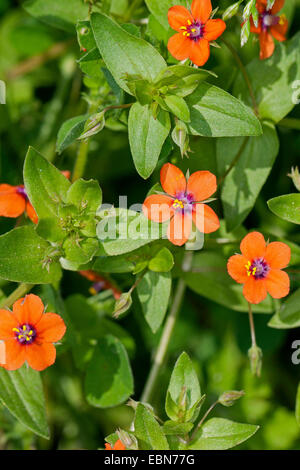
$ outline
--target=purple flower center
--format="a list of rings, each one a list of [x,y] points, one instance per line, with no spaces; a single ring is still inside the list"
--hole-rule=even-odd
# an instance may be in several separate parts
[[[191,213],[193,208],[194,198],[192,194],[183,192],[179,192],[177,193],[176,193],[172,207],[174,208],[176,212],[180,212],[184,214],[189,214]]]
[[[32,344],[36,337],[36,331],[34,327],[32,325],[28,324],[24,324],[17,328],[13,328],[14,333],[17,340],[21,345],[27,345]]]
[[[91,294],[94,295],[102,291],[105,287],[105,282],[101,281],[98,281],[91,286],[90,291]]]
[[[204,30],[204,26],[200,21],[196,20],[195,19],[193,23],[189,20],[187,26],[184,26],[180,28],[183,32],[183,35],[187,37],[196,41],[202,37],[203,37]]]
[[[257,279],[265,279],[268,274],[270,270],[270,266],[268,264],[264,259],[265,258],[257,258],[252,261],[252,263],[249,262],[247,266],[248,276],[252,275]]]
[[[260,15],[261,20],[262,28],[264,31],[268,29],[268,28],[272,26],[276,26],[280,21],[280,17],[275,15],[272,15],[270,11],[266,10],[265,12]]]
[[[18,186],[17,189],[17,193],[21,195],[26,199],[28,199],[28,197],[24,187],[20,186]]]

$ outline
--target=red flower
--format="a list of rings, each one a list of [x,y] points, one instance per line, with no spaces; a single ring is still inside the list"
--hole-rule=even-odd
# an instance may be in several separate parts
[[[17,186],[13,186],[6,184],[0,184],[0,216],[8,217],[12,218],[16,218],[25,212],[32,221],[33,223],[37,224],[38,220],[38,217],[34,209],[29,200],[23,185]]]
[[[286,40],[286,35],[288,27],[288,22],[284,14],[279,16],[278,13],[284,6],[284,0],[276,0],[273,6],[269,11],[267,8],[267,0],[257,0],[256,7],[259,13],[258,27],[256,27],[251,17],[251,32],[259,35],[260,45],[260,59],[266,59],[273,55],[275,47],[273,38],[274,38],[281,42]]]
[[[229,275],[237,282],[244,285],[243,294],[247,301],[254,304],[258,304],[265,299],[268,292],[273,298],[278,299],[287,296],[290,289],[290,281],[287,273],[281,270],[289,265],[291,253],[289,246],[281,242],[273,242],[267,245],[262,234],[258,232],[252,232],[245,237],[242,241],[240,247],[242,255],[235,255],[230,258],[227,265]]]
[[[210,42],[215,40],[223,33],[226,28],[225,22],[220,19],[209,19],[212,12],[211,0],[193,0],[191,7],[191,12],[183,6],[178,5],[170,8],[168,12],[168,20],[171,28],[179,33],[171,37],[168,42],[168,49],[172,56],[179,60],[183,60],[189,58],[195,65],[200,66],[204,65],[210,57]]]
[[[126,448],[125,446],[119,438],[115,443],[113,447],[108,443],[105,443],[105,449],[108,450],[126,450]]]
[[[112,290],[115,299],[118,300],[120,297],[122,293],[112,282],[95,272],[91,270],[88,270],[84,271],[80,271],[81,275],[89,280],[94,282],[93,286],[91,287],[90,291],[92,294],[96,294],[102,290],[108,289]]]
[[[12,312],[5,310],[0,310],[0,340],[3,340],[5,345],[5,362],[3,367],[8,370],[15,370],[19,368],[27,361],[28,365],[34,369],[40,371],[50,366],[55,362],[56,356],[56,350],[53,344],[58,341],[64,336],[66,329],[65,323],[61,317],[54,313],[44,313],[44,306],[40,298],[34,294],[29,294],[14,303]]]
[[[189,238],[192,228],[193,221],[201,233],[210,233],[215,231],[219,228],[220,224],[218,217],[212,209],[204,203],[217,189],[216,177],[208,171],[198,171],[192,174],[187,181],[181,170],[172,164],[168,163],[161,168],[160,176],[161,184],[163,189],[167,194],[163,195],[157,194],[147,197],[143,205],[143,211],[145,216],[156,222],[164,222],[171,219],[168,229],[168,239],[175,245],[183,245]]]

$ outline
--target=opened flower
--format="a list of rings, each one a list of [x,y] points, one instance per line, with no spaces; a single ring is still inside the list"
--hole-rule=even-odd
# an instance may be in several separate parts
[[[170,220],[167,235],[169,240],[175,245],[181,246],[189,239],[192,229],[193,221],[199,231],[203,233],[210,233],[218,230],[220,223],[218,217],[215,213],[205,202],[217,189],[216,177],[210,171],[198,171],[192,174],[187,181],[182,171],[177,167],[172,164],[168,163],[162,166],[160,174],[161,185],[166,194],[155,194],[148,196],[144,202],[143,207],[144,215],[153,221],[161,223]]]
[[[103,290],[108,290],[106,289],[112,290],[115,299],[118,300],[120,297],[122,293],[112,282],[94,271],[90,270],[85,270],[87,271],[80,271],[80,274],[87,279],[93,282],[93,284],[91,288],[90,289],[90,293],[94,295],[98,293]]]
[[[108,450],[126,450],[126,448],[125,446],[119,438],[115,443],[113,447],[108,443],[105,443],[105,449]]]
[[[291,253],[289,246],[281,242],[274,242],[267,244],[262,234],[258,232],[252,232],[243,239],[240,246],[242,255],[237,254],[230,258],[227,265],[228,272],[233,279],[237,282],[244,285],[243,294],[247,301],[253,304],[257,304],[264,300],[268,292],[273,298],[278,299],[287,296],[290,289],[290,282],[288,274],[281,270],[289,265]]]
[[[168,12],[168,20],[171,28],[178,32],[168,40],[168,49],[172,56],[179,60],[190,59],[195,65],[200,66],[204,65],[210,57],[210,42],[215,40],[223,33],[226,28],[225,22],[220,19],[210,19],[212,12],[211,0],[193,0],[190,11],[186,8],[180,5],[171,7]]]
[[[12,218],[16,218],[25,212],[32,221],[33,223],[37,224],[38,220],[38,217],[34,209],[29,200],[23,185],[15,186],[10,185],[6,184],[0,184],[0,216],[8,217]]]
[[[288,27],[288,22],[284,14],[278,16],[278,14],[284,5],[285,0],[276,0],[272,8],[268,10],[267,6],[268,0],[258,0],[256,5],[259,15],[258,24],[256,27],[251,17],[251,32],[259,35],[260,47],[260,59],[266,59],[273,55],[275,47],[274,40],[273,38],[281,42],[286,40],[286,35]]]
[[[58,341],[64,336],[66,329],[65,323],[61,317],[54,313],[44,313],[44,306],[40,298],[34,294],[29,294],[14,303],[12,312],[5,310],[0,310],[0,340],[3,340],[5,345],[5,363],[3,367],[8,370],[15,370],[20,368],[26,361],[31,368],[40,371],[50,366],[55,362],[56,356],[56,350],[53,344]]]

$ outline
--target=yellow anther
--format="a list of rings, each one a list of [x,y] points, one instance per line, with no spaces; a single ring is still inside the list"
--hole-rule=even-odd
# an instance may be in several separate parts
[[[29,335],[33,335],[33,331],[31,329],[29,332]]]
[[[189,26],[192,24],[192,23],[189,19],[187,22]]]
[[[18,335],[18,339],[22,339],[24,336],[25,335]]]
[[[192,30],[191,28],[191,32],[194,32],[192,33],[196,32],[196,30],[194,27]]]
[[[188,28],[185,26],[180,27],[181,30],[186,30]]]
[[[173,205],[174,208],[182,208],[183,210],[184,206],[183,202],[178,199],[175,199]]]
[[[184,31],[183,34],[185,36],[188,34],[187,31]]]
[[[188,32],[187,37],[190,37],[190,33],[189,34]]]
[[[19,329],[18,328],[14,328],[11,330],[18,333],[19,331]]]
[[[286,15],[285,14],[281,14],[283,15],[280,15],[279,24],[282,25],[285,23],[286,19]]]
[[[247,271],[247,275],[250,277],[252,275],[254,276],[256,272],[257,268],[256,267],[251,269],[251,265],[252,265],[250,261],[248,261],[248,262],[245,266],[245,267]]]
[[[97,293],[96,289],[92,287],[89,289],[89,291],[92,295],[96,295]]]
[[[27,328],[24,324],[22,328],[24,332],[25,331],[26,331]]]

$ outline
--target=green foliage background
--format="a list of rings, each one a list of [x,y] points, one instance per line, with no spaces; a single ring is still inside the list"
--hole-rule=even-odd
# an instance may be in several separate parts
[[[231,309],[223,302],[215,302],[211,299],[217,294],[207,281],[210,274],[195,278],[193,274],[186,274],[186,281],[189,286],[169,348],[168,362],[161,372],[160,385],[155,394],[154,408],[164,418],[164,399],[174,364],[183,350],[189,354],[200,379],[202,389],[207,396],[206,408],[225,390],[245,390],[246,394],[233,408],[218,408],[214,415],[260,426],[260,430],[239,449],[300,449],[300,432],[295,416],[295,399],[300,376],[300,367],[291,363],[292,341],[299,339],[299,329],[275,329],[268,326],[271,310],[266,304],[255,317],[257,340],[264,353],[263,373],[259,380],[250,374],[247,352],[250,345],[248,319],[240,305]],[[23,2],[0,0],[0,78],[7,83],[7,105],[0,105],[1,182],[21,185],[23,164],[27,148],[31,145],[61,169],[73,169],[77,143],[72,144],[61,154],[55,153],[57,135],[61,126],[68,118],[86,115],[86,105],[80,95],[93,85],[88,78],[84,79],[76,61],[82,56],[76,38],[72,18],[67,18],[63,29],[55,29],[29,15],[22,7]],[[50,441],[35,435],[12,416],[4,406],[0,405],[0,449],[94,449],[103,446],[104,438],[118,427],[128,428],[133,416],[133,410],[125,405],[103,409],[90,406],[95,398],[84,393],[85,356],[73,357],[63,344],[58,350],[59,357],[55,366],[43,373],[48,419],[50,430]],[[140,397],[151,363],[151,354],[159,339],[161,330],[153,334],[143,318],[138,291],[134,293],[132,310],[116,324],[109,319],[113,309],[113,299],[106,291],[91,300],[89,292],[90,283],[74,272],[64,271],[60,298],[48,284],[34,289],[45,302],[54,309],[74,314],[75,331],[84,332],[92,327],[96,338],[106,332],[119,337],[126,348],[134,374],[134,399]],[[85,177],[99,179],[105,201],[118,205],[118,194],[127,194],[129,204],[143,201],[148,189],[158,181],[158,170],[146,182],[137,174],[131,155],[126,128],[120,120],[111,119],[106,128],[92,140]],[[280,219],[269,210],[266,201],[274,197],[295,192],[291,179],[287,177],[291,167],[299,164],[300,131],[289,129],[279,123],[277,128],[280,145],[278,156],[250,214],[247,206],[250,196],[246,194],[241,211],[247,212],[244,228],[257,228],[265,233],[300,244],[300,237],[298,226]],[[216,173],[226,158],[226,139],[220,143],[206,137],[191,137],[191,157],[182,161],[179,150],[173,149],[170,161],[191,170],[208,169]],[[208,68],[218,73],[219,79],[210,78],[211,83],[231,92],[237,71],[233,58],[224,46],[214,50]],[[258,55],[258,47],[250,39],[243,49],[239,48],[240,27],[238,21],[232,20],[227,34],[238,50],[245,65]],[[290,37],[298,32],[300,17],[300,0],[289,0],[288,14],[292,21]],[[207,261],[208,265],[223,266],[225,258],[232,254],[232,247],[225,247],[220,255],[209,252],[206,256],[217,257]],[[133,276],[117,274],[113,276],[125,293],[133,283]],[[0,298],[4,298],[15,288],[10,282],[0,280]],[[0,218],[0,230],[3,234],[15,227],[15,220]],[[236,228],[239,216],[227,207],[230,228]],[[51,61],[46,57],[47,51],[58,43],[61,49]],[[297,272],[290,274],[293,289],[300,286],[300,277]],[[136,19],[149,15],[143,3],[138,9]],[[300,119],[300,105],[294,108],[288,117]],[[240,227],[229,236],[239,240],[245,232]],[[243,85],[236,84],[235,96],[243,97]],[[201,252],[196,256],[195,267],[204,265]],[[252,156],[258,167],[260,151],[254,148]],[[107,315],[107,325],[94,320],[95,311],[98,320]],[[124,22],[128,22],[126,2],[124,1]],[[220,1],[223,9],[232,2]],[[220,237],[227,234],[224,225]],[[45,436],[48,431],[41,428],[40,433]],[[264,116],[268,118],[268,109],[264,108]],[[230,190],[224,201],[230,201]],[[75,372],[74,361],[80,369]],[[129,391],[133,384],[127,383]],[[254,86],[259,88],[259,79]]]

